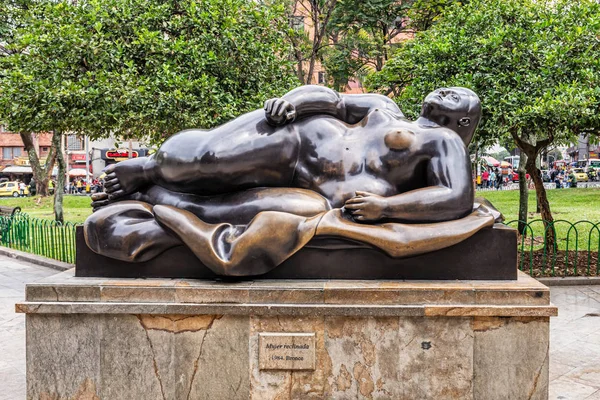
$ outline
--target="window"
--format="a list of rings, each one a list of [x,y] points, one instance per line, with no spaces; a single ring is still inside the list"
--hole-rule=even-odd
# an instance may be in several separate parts
[[[44,152],[48,152],[49,150],[49,148],[47,147],[41,147],[41,151]]]
[[[75,135],[68,135],[67,138],[67,149],[68,151],[72,151],[83,150],[84,149],[83,140],[83,139]]]
[[[5,188],[6,188],[7,184],[8,183],[3,183],[1,184],[0,185],[0,189]]]
[[[7,160],[11,160],[17,157],[20,157],[22,152],[22,148],[20,147],[3,147],[2,152],[2,159]]]
[[[296,15],[289,17],[289,21],[290,27],[294,30],[299,31],[303,31],[304,29],[304,16],[299,15]]]
[[[326,82],[325,72],[318,72],[318,83],[321,84],[325,84]]]
[[[14,183],[8,183],[7,186],[9,188],[13,188],[17,185]]]

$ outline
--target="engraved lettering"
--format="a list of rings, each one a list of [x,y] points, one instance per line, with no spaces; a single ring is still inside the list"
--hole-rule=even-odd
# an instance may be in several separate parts
[[[264,370],[314,370],[316,366],[315,333],[259,333],[259,352],[258,356],[259,360],[259,369]]]

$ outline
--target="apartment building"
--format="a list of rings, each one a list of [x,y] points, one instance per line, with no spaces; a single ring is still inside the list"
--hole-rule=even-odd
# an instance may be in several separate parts
[[[29,159],[25,150],[23,142],[18,134],[12,132],[6,131],[4,126],[0,124],[0,167],[15,166],[29,166]],[[47,133],[33,134],[34,144],[40,158],[45,159],[49,151],[51,144],[52,135]]]

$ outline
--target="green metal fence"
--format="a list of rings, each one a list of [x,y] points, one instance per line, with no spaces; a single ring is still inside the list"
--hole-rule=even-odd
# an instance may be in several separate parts
[[[563,220],[556,220],[546,225],[542,219],[526,222],[519,236],[519,269],[527,271],[531,276],[581,276],[600,275],[600,260],[598,256],[600,252],[600,222],[595,223],[585,220],[574,222]],[[548,230],[552,230],[555,241],[549,245],[546,238]],[[506,223],[506,225],[517,227],[519,223],[518,219]]]
[[[62,223],[53,220],[49,220],[34,218],[25,213],[17,213],[11,216],[4,216],[0,217],[0,244],[4,246],[73,264],[75,260],[76,247],[75,243],[75,234],[76,224],[68,222]]]

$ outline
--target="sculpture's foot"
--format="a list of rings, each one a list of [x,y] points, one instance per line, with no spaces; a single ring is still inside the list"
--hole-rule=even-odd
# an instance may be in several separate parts
[[[143,158],[131,159],[115,164],[108,166],[105,171],[106,175],[104,186],[105,192],[109,195],[109,199],[115,199],[123,197],[136,191],[149,183],[145,170],[148,159],[144,157]]]

